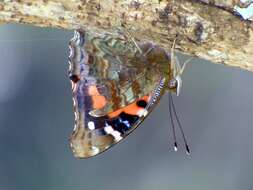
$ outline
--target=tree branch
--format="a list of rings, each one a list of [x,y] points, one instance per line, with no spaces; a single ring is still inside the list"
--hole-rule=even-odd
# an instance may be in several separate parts
[[[5,22],[28,23],[36,26],[49,27],[57,27],[67,29],[72,29],[85,28],[91,30],[96,30],[100,29],[109,30],[117,29],[122,23],[129,28],[134,37],[140,40],[145,40],[152,41],[168,50],[169,50],[174,39],[177,38],[177,44],[176,48],[184,53],[194,55],[210,61],[238,67],[251,71],[253,71],[253,25],[251,21],[245,21],[235,14],[233,7],[236,5],[243,8],[249,4],[243,4],[238,0],[229,0],[224,2],[224,0],[169,0],[165,1],[151,0],[62,0],[22,0],[16,1],[2,0],[0,3],[0,21]]]

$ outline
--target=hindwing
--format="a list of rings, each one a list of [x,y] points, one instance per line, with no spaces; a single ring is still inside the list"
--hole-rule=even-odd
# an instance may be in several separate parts
[[[70,139],[75,156],[82,158],[90,157],[102,152],[121,140],[136,128],[152,109],[162,93],[165,81],[158,69],[151,67],[146,59],[141,54],[135,44],[130,41],[123,36],[106,33],[100,34],[90,34],[83,31],[76,31],[74,37],[70,43],[70,55],[69,59],[70,65],[70,78],[72,82],[73,97],[75,113],[75,127]]]

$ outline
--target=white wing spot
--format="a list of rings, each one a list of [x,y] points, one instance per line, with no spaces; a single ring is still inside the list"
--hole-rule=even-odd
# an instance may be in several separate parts
[[[94,130],[95,129],[95,125],[94,122],[90,121],[88,123],[88,127],[90,130]]]
[[[122,138],[121,133],[118,131],[114,130],[111,126],[107,124],[107,125],[104,129],[106,133],[112,135],[114,137],[115,141],[120,141]]]
[[[120,141],[122,139],[121,134],[121,133],[115,130],[110,134],[115,138],[116,141]]]
[[[107,125],[104,129],[107,134],[111,134],[113,132],[113,128],[111,126]]]
[[[138,111],[137,115],[140,117],[146,117],[148,113],[149,112],[145,109],[141,109],[143,110]]]

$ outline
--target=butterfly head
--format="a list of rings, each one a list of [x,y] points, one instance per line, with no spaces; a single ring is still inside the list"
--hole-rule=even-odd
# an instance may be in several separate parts
[[[171,50],[170,61],[170,67],[169,82],[168,86],[169,90],[170,91],[174,92],[178,96],[180,93],[182,85],[182,81],[181,77],[185,69],[186,65],[192,58],[189,59],[184,62],[182,66],[181,66],[177,57],[174,53],[175,40],[174,42]]]
[[[176,93],[177,97],[180,93],[180,92],[182,85],[182,80],[180,75],[178,75],[169,80],[169,82],[168,86],[169,90],[175,93]]]
[[[173,54],[171,57],[171,66],[169,78],[168,82],[169,82],[168,86],[169,90],[170,91],[174,92],[178,96],[180,93],[182,85],[182,79],[181,77],[185,68],[185,66],[188,61],[185,62],[182,67],[181,67],[177,58],[176,56],[175,58]]]

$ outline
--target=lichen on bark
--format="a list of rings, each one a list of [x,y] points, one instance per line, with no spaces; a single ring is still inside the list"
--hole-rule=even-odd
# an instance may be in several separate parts
[[[247,5],[238,0],[211,0],[213,1],[205,0],[131,0],[40,0],[35,1],[29,0],[9,1],[11,0],[2,0],[0,3],[0,20],[8,23],[12,22],[21,23],[25,23],[45,27],[56,27],[71,30],[79,28],[84,28],[91,31],[104,30],[114,30],[124,24],[135,38],[142,41],[151,41],[168,50],[169,50],[174,39],[177,39],[176,49],[184,53],[197,56],[201,58],[209,60],[215,63],[220,63],[232,66],[236,66],[253,72],[253,25],[251,21],[244,20],[234,12],[233,7],[237,5],[243,7]]]

